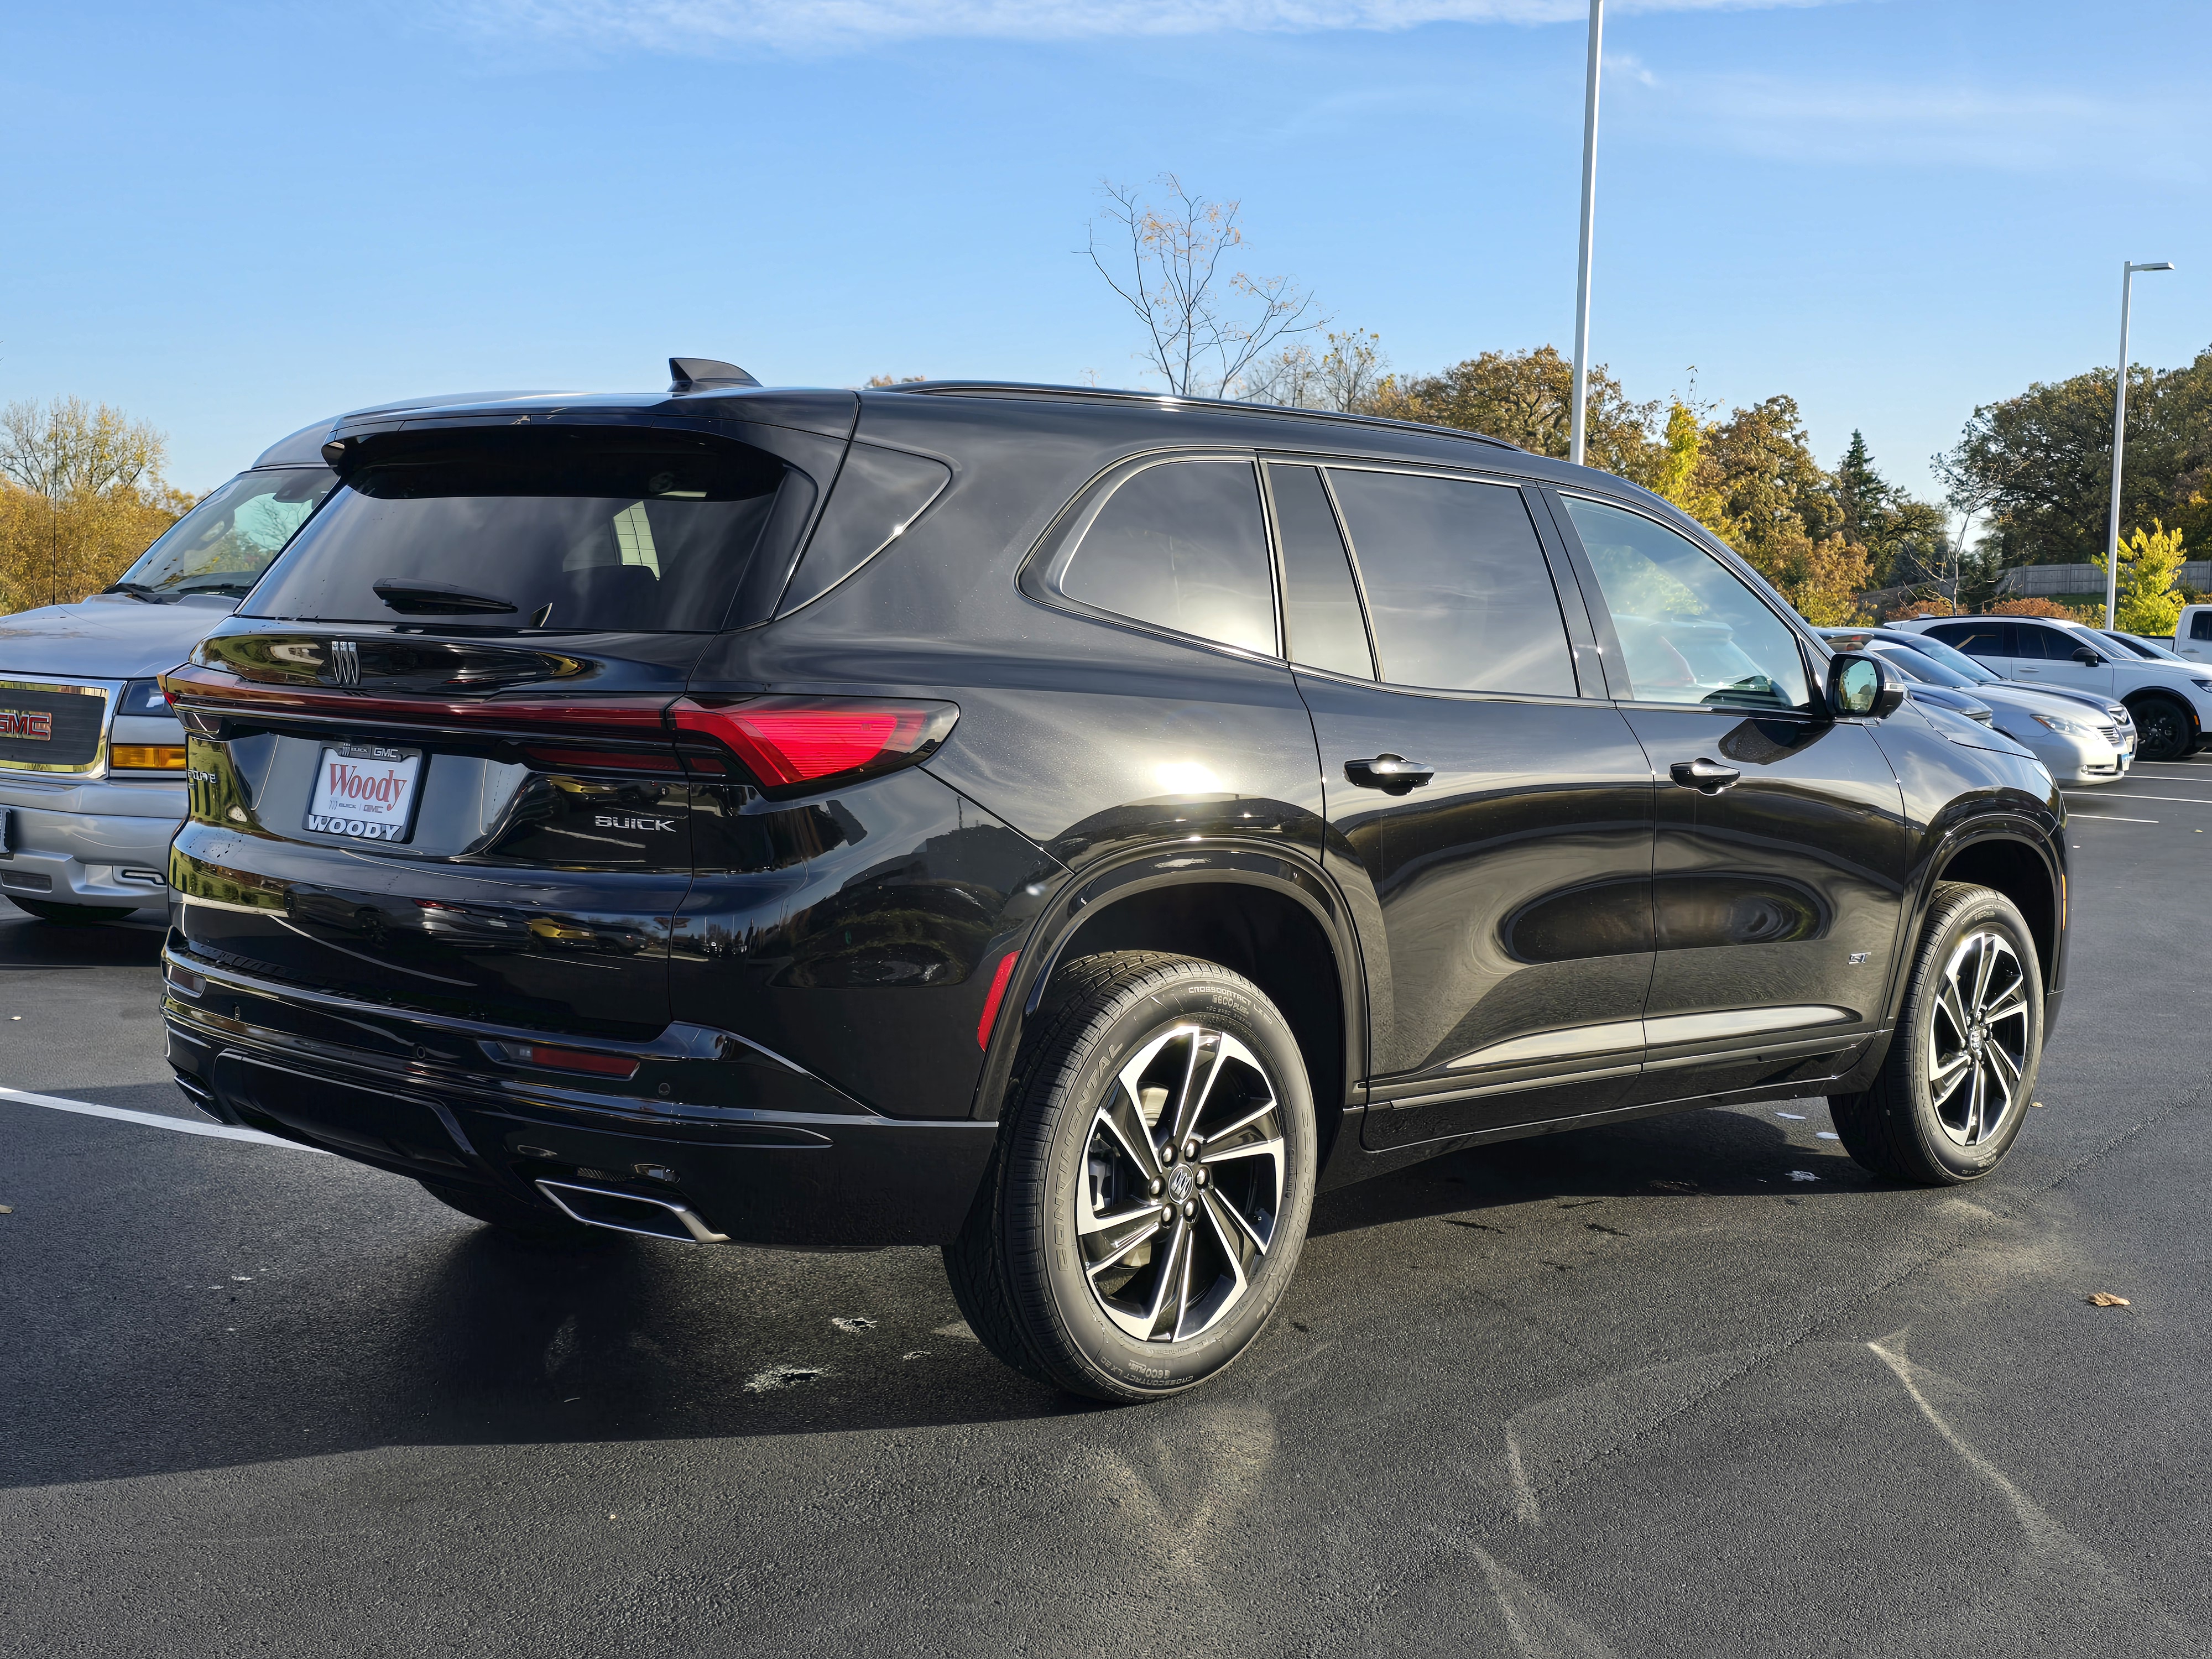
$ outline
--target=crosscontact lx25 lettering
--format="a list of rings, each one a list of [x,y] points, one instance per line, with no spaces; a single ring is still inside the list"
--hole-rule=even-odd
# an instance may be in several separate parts
[[[1916,708],[1877,656],[1830,650],[1743,564],[1668,506],[1626,483],[1460,432],[1246,406],[993,384],[854,392],[765,390],[729,366],[681,359],[669,392],[386,410],[337,422],[321,448],[338,482],[244,603],[166,683],[190,736],[191,817],[174,843],[166,1007],[172,1064],[213,1112],[411,1178],[470,1216],[554,1239],[609,1229],[694,1243],[939,1246],[970,1327],[1010,1364],[1096,1398],[1143,1401],[1200,1383],[1259,1340],[1295,1271],[1316,1192],[1482,1141],[1784,1093],[1827,1095],[1853,1155],[1899,1180],[1972,1181],[2012,1144],[2064,982],[2062,799],[2035,758],[1991,727]]]

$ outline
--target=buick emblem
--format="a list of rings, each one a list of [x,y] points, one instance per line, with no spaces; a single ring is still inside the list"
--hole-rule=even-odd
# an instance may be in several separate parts
[[[327,649],[326,659],[330,676],[334,684],[343,686],[356,686],[360,684],[361,672],[356,642],[350,639],[331,640]]]

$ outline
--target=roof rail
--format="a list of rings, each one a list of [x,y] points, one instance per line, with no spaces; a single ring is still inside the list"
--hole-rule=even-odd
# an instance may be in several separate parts
[[[1218,398],[1182,396],[1137,390],[987,380],[941,380],[905,383],[872,390],[907,394],[982,397],[998,395],[1133,404],[1248,416],[1283,416],[1420,433],[1474,441],[1523,453],[1520,445],[1468,429],[1376,416]]]

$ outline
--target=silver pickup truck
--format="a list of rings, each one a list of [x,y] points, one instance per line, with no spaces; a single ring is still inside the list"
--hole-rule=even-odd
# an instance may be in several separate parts
[[[118,921],[141,907],[166,905],[167,846],[186,811],[186,742],[155,677],[179,664],[209,629],[233,611],[335,480],[319,450],[331,423],[325,420],[272,446],[246,471],[207,496],[149,548],[110,589],[75,604],[43,607],[0,618],[0,895],[50,923]]]

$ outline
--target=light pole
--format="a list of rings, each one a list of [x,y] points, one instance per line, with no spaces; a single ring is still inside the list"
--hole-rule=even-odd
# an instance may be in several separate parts
[[[2132,276],[2139,271],[2163,271],[2175,269],[2171,262],[2124,263],[2123,300],[2119,358],[2116,387],[2116,403],[2108,527],[2107,581],[2105,626],[2108,631],[2115,628],[2126,389],[2129,359],[2129,325]]]
[[[1572,369],[1571,461],[1578,465],[1585,463],[1590,283],[1593,248],[1596,136],[1599,98],[1603,0],[1590,0],[1577,302]]]

